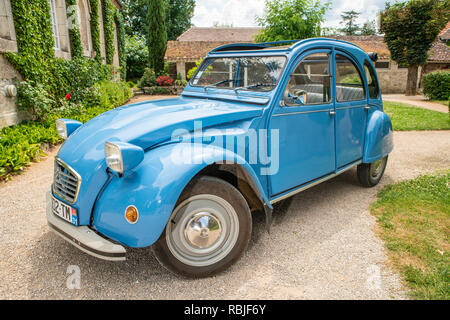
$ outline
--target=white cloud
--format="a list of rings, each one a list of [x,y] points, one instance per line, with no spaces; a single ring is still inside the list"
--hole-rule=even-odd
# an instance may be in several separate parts
[[[247,0],[243,1],[239,0],[197,0],[194,16],[192,21],[195,26],[200,27],[210,27],[216,22],[229,25],[231,24],[236,27],[249,27],[256,26],[255,19],[257,15],[262,15],[264,11],[264,0]]]
[[[356,23],[361,25],[365,22],[369,20],[376,20],[378,12],[384,8],[385,0],[340,0],[336,1],[332,1],[331,8],[326,15],[323,25],[327,27],[342,27],[339,23],[341,20],[341,12],[353,10],[360,13],[360,15],[357,20]]]
[[[192,21],[195,26],[200,27],[210,27],[216,22],[227,25],[231,24],[236,27],[247,27],[256,26],[255,17],[263,15],[264,11],[264,0],[197,0],[194,16]],[[375,20],[379,10],[384,8],[385,0],[338,0],[331,2],[332,7],[326,15],[324,24],[323,25],[327,27],[340,27],[339,23],[341,19],[340,14],[344,11],[353,10],[362,13],[356,23],[362,24],[368,20]],[[325,2],[325,0],[320,1]]]

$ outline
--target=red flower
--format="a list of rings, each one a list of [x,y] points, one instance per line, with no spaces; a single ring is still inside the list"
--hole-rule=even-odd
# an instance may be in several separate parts
[[[71,95],[69,93],[67,94],[66,94],[65,98],[66,100],[70,100],[71,99]]]
[[[159,86],[172,86],[174,81],[170,76],[159,76],[156,80]]]

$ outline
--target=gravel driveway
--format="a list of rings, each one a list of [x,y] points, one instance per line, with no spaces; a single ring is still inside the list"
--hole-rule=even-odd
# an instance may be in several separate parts
[[[49,158],[37,164],[33,164],[22,176],[15,177],[11,182],[0,185],[0,299],[210,299],[266,298],[271,299],[377,299],[404,298],[404,292],[398,276],[385,266],[386,258],[382,243],[373,232],[375,221],[368,210],[381,186],[437,169],[450,168],[450,131],[435,132],[395,132],[396,147],[390,158],[382,184],[373,189],[364,189],[358,185],[354,170],[306,191],[280,204],[274,212],[274,222],[270,235],[265,231],[263,216],[254,217],[254,233],[248,250],[239,262],[229,270],[215,277],[201,280],[190,280],[170,274],[161,267],[148,249],[133,249],[126,262],[105,262],[89,256],[76,249],[48,230],[45,218],[45,194],[51,185],[54,150]],[[81,273],[81,290],[67,290],[67,268],[71,265],[79,266]]]

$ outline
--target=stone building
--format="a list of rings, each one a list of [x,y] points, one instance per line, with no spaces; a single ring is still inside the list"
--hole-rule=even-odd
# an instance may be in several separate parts
[[[236,43],[253,42],[254,36],[259,32],[260,28],[199,28],[193,27],[180,36],[176,41],[169,41],[165,59],[170,63],[176,64],[176,74],[180,73],[184,78],[188,70],[195,66],[195,62],[203,59],[209,51],[221,45],[232,43]],[[362,48],[365,52],[378,52],[379,59],[375,66],[379,77],[381,89],[383,93],[404,93],[406,90],[407,75],[408,71],[406,67],[400,66],[394,61],[390,59],[390,53],[384,41],[382,36],[336,36],[332,38],[348,41],[354,43]],[[426,73],[437,70],[446,70],[450,69],[450,49],[445,43],[450,37],[450,22],[445,29],[441,32],[439,40],[434,44],[429,53],[429,58],[427,64],[419,70],[419,85],[423,73]]]
[[[26,115],[18,111],[16,105],[16,91],[14,84],[16,79],[21,80],[21,76],[7,61],[4,57],[4,52],[17,52],[17,47],[14,20],[11,8],[11,0],[0,0],[0,128],[18,123],[26,117]],[[65,0],[49,0],[50,14],[53,32],[55,56],[60,58],[71,59],[71,55],[69,35],[69,29],[68,12],[74,8],[67,8]],[[96,54],[93,49],[90,25],[91,8],[89,0],[77,0],[77,8],[81,39],[83,50],[83,55],[89,58],[93,58]],[[99,1],[99,14],[101,53],[103,62],[106,63],[106,53],[103,23],[103,14],[102,1]],[[115,29],[115,49],[114,65],[119,66],[117,27]],[[109,0],[119,9],[121,9],[121,4],[119,0]]]

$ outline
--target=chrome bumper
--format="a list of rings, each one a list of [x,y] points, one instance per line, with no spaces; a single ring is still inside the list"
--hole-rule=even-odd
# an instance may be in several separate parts
[[[77,227],[67,222],[53,214],[51,204],[51,198],[49,193],[47,196],[47,219],[48,225],[51,230],[70,243],[82,251],[88,254],[101,259],[111,261],[122,261],[126,260],[126,249],[122,246],[114,243],[100,236],[88,227],[84,226]]]

